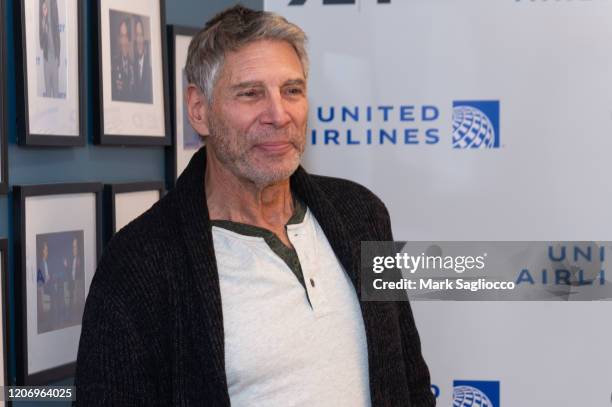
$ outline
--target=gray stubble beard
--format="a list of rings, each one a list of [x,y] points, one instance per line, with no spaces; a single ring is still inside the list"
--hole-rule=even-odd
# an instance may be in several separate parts
[[[207,148],[211,148],[220,163],[237,177],[252,182],[256,187],[260,189],[287,179],[293,174],[300,164],[305,148],[305,141],[307,128],[298,131],[302,133],[301,136],[293,136],[289,137],[289,142],[294,146],[292,163],[285,168],[280,168],[274,171],[267,170],[261,166],[253,165],[249,158],[253,148],[249,146],[247,150],[241,151],[236,151],[244,145],[239,145],[235,141],[241,139],[247,139],[247,134],[238,134],[237,137],[226,137],[232,130],[222,122],[213,118],[209,118],[208,125],[210,134],[207,138]],[[262,136],[258,136],[258,142],[271,136],[270,132]]]

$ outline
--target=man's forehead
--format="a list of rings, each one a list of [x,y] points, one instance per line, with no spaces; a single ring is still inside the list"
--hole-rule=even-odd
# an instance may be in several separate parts
[[[261,82],[273,80],[277,82],[300,81],[305,85],[306,81],[301,60],[292,45],[285,41],[259,40],[248,44],[238,50],[226,54],[222,72],[228,84],[232,86],[248,82]]]

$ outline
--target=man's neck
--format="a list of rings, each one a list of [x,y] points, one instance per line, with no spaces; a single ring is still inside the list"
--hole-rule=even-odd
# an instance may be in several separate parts
[[[253,182],[237,177],[216,160],[211,152],[207,150],[207,159],[205,176],[206,198],[210,219],[228,220],[257,226],[271,230],[278,235],[285,234],[285,225],[292,215],[294,211],[289,179],[284,180],[274,184],[263,187],[255,185]]]

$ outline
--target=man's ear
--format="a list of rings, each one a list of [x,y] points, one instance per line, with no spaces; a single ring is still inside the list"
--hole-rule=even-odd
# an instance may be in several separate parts
[[[189,84],[185,90],[185,97],[188,113],[189,122],[195,131],[202,136],[206,136],[209,135],[209,130],[207,122],[208,106],[208,102],[206,98],[198,88],[198,87],[193,84]]]

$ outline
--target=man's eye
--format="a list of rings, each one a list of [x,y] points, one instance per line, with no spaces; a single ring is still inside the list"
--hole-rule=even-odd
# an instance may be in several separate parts
[[[299,95],[303,94],[303,89],[298,87],[294,88],[289,88],[287,89],[287,93],[291,95]]]
[[[244,91],[239,93],[238,96],[245,97],[253,97],[257,96],[258,92],[254,90],[247,90],[249,91]]]

